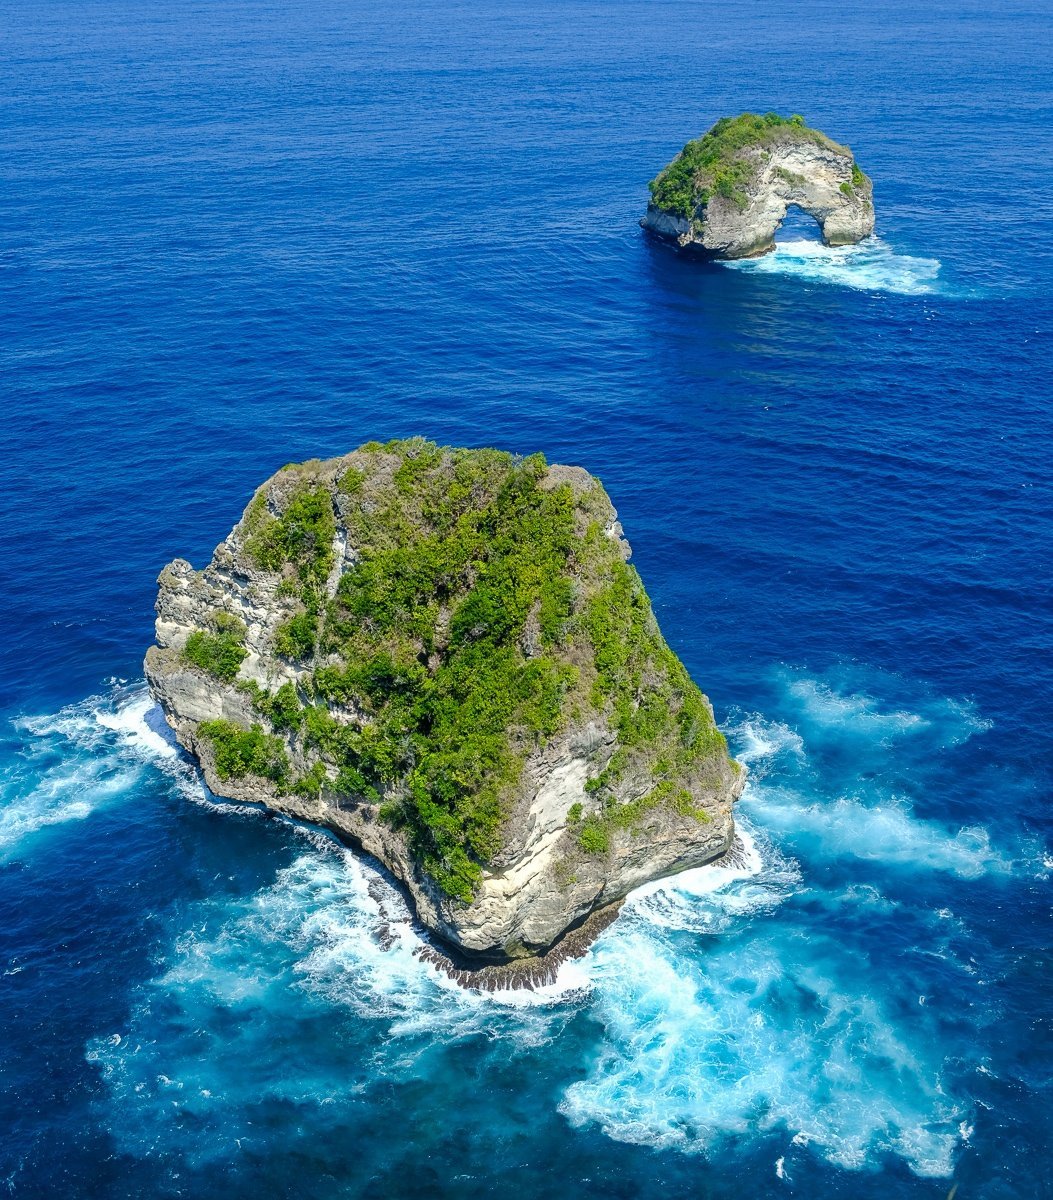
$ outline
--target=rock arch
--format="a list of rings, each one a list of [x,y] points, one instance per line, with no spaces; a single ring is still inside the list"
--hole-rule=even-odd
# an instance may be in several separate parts
[[[788,240],[803,238],[814,240],[822,240],[822,228],[817,219],[793,202],[789,202],[785,215],[778,223],[773,236],[777,245]]]
[[[723,161],[700,167],[691,178],[690,199],[684,200],[684,167],[678,166],[694,147],[706,142],[691,143],[652,184],[652,199],[641,225],[682,248],[714,258],[731,259],[761,255],[775,248],[774,235],[792,205],[815,219],[827,246],[854,244],[874,231],[874,213],[871,181],[859,168],[851,151],[801,124],[777,119],[779,124],[762,126],[755,143],[736,146]],[[671,189],[662,185],[676,171],[680,190],[670,199]],[[719,122],[706,138],[722,128]]]

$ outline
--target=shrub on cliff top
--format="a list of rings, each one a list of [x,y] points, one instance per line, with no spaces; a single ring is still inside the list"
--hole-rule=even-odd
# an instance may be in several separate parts
[[[266,495],[261,492],[249,507],[246,516],[248,531],[246,549],[258,567],[269,570],[279,570],[287,563],[295,567],[304,583],[324,581],[332,565],[332,544],[336,529],[331,497],[327,488],[305,483],[294,490],[287,500],[280,517],[275,517],[268,511]]]
[[[306,612],[280,627],[277,651],[315,666],[300,688],[313,702],[302,706],[290,684],[273,696],[256,689],[253,703],[279,727],[295,733],[309,752],[330,767],[302,784],[312,794],[334,775],[337,789],[374,802],[383,796],[382,816],[405,831],[418,862],[448,895],[470,901],[487,863],[501,848],[501,823],[529,752],[567,724],[603,716],[619,733],[621,764],[678,794],[706,754],[725,750],[702,696],[661,637],[638,577],[603,527],[611,512],[600,486],[577,488],[551,477],[542,455],[521,459],[493,450],[452,450],[417,439],[365,446],[338,467],[330,483],[279,475],[269,491],[261,491],[246,514],[247,550],[258,566],[287,574],[292,563]],[[350,554],[332,597],[321,586],[332,568],[332,542],[338,525],[346,531]],[[584,838],[594,852],[609,838],[607,820],[594,820]],[[229,770],[250,747],[232,742],[227,730],[221,737]],[[597,802],[613,804],[615,774],[596,783]]]
[[[218,611],[212,615],[212,631],[195,630],[188,638],[183,653],[184,658],[193,665],[228,683],[234,680],[247,653],[243,645],[246,630],[243,622],[229,613]]]
[[[698,207],[718,195],[744,206],[747,198],[743,187],[752,174],[753,166],[741,152],[751,147],[768,145],[790,133],[797,138],[803,137],[819,145],[841,149],[821,132],[809,127],[798,114],[786,119],[771,111],[762,115],[747,112],[733,118],[720,118],[702,138],[688,142],[680,153],[649,185],[653,203],[659,208],[690,219]]]

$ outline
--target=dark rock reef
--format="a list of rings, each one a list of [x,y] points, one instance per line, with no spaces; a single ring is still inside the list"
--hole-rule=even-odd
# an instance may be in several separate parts
[[[203,572],[178,558],[160,573],[155,644],[146,655],[146,676],[181,744],[197,757],[212,791],[323,826],[376,857],[406,887],[420,922],[446,945],[460,975],[551,953],[568,933],[568,953],[629,891],[644,882],[705,863],[725,853],[733,839],[732,806],[744,779],[714,723],[711,707],[661,636],[609,499],[600,483],[580,467],[548,466],[540,455],[522,459],[497,451],[450,449],[415,440],[367,445],[342,458],[288,466],[263,484]]]

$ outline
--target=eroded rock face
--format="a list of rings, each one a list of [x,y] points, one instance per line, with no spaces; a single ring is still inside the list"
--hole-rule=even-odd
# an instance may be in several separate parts
[[[652,184],[652,200],[640,225],[682,249],[719,259],[733,259],[761,255],[774,249],[774,236],[791,205],[815,217],[827,246],[851,245],[874,233],[873,183],[857,166],[852,151],[804,125],[785,120],[764,129],[763,118],[750,118],[762,124],[755,142],[730,149],[709,167],[699,164],[688,184],[676,194],[665,183],[688,162],[693,147],[701,146],[707,139],[689,145]],[[748,113],[728,125],[752,116]]]
[[[659,689],[672,714],[652,746],[623,747],[625,690],[604,697],[586,620],[590,599],[603,598],[608,575],[631,581],[633,606],[645,605],[614,510],[598,482],[579,468],[531,466],[529,497],[565,496],[574,522],[566,559],[572,594],[563,625],[542,622],[536,605],[507,636],[517,672],[546,656],[558,666],[572,664],[564,679],[561,715],[541,732],[526,730],[519,714],[508,737],[514,771],[502,785],[499,839],[492,854],[472,859],[478,878],[470,898],[448,894],[416,812],[435,797],[412,798],[427,753],[425,733],[406,733],[397,766],[375,774],[348,750],[361,730],[385,728],[385,697],[361,683],[361,696],[334,695],[334,682],[357,678],[350,648],[382,636],[352,587],[379,553],[370,522],[392,529],[414,526],[433,537],[431,508],[406,501],[402,480],[432,471],[434,497],[451,492],[456,472],[479,451],[452,452],[413,442],[367,447],[340,459],[285,469],[264,485],[203,572],[178,558],[159,577],[155,644],[146,655],[146,677],[180,743],[198,759],[209,787],[218,795],[259,804],[329,829],[378,858],[407,889],[422,924],[472,961],[498,963],[545,952],[569,930],[646,881],[705,863],[727,851],[733,836],[732,803],[742,789],[743,771],[728,756],[704,696],[692,707],[681,697],[692,687],[645,612],[655,650],[632,683],[631,705],[647,705],[649,689]],[[439,589],[424,635],[406,634],[407,615],[396,615],[384,643],[416,658],[415,688],[439,687],[443,670],[469,639],[489,636],[459,618],[486,566],[474,560],[464,582]],[[265,740],[275,768],[233,769],[216,723],[225,737],[256,728]],[[304,496],[325,509],[315,526],[332,542],[303,551],[298,527],[281,543],[282,521]],[[289,622],[302,614],[311,578],[310,606],[321,615],[300,658],[289,657]],[[466,506],[493,504],[501,473],[525,467],[495,467],[494,484],[476,482]],[[194,640],[236,647],[232,664],[202,656]],[[390,513],[395,501],[404,505],[397,523]]]

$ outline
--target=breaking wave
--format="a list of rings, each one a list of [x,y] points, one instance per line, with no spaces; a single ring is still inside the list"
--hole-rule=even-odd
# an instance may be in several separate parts
[[[166,1147],[203,1166],[251,1148],[272,1107],[297,1106],[323,1127],[363,1100],[379,1105],[391,1089],[451,1079],[468,1052],[480,1076],[514,1066],[525,1078],[550,1078],[556,1058],[579,1063],[549,1103],[572,1129],[594,1129],[619,1142],[711,1155],[732,1145],[761,1144],[788,1179],[810,1157],[858,1170],[893,1154],[919,1176],[948,1176],[972,1119],[971,1103],[947,1063],[970,1063],[973,1029],[960,1013],[984,1020],[983,981],[968,956],[969,930],[951,910],[838,864],[871,861],[922,877],[933,870],[969,880],[1007,867],[1008,861],[983,828],[952,830],[914,816],[910,805],[869,780],[874,761],[960,742],[985,725],[969,706],[934,700],[909,704],[880,701],[857,680],[787,675],[782,679],[777,717],[737,713],[727,727],[732,746],[751,772],[739,813],[740,846],[729,860],[642,887],[628,897],[620,916],[581,960],[566,963],[550,988],[489,994],[464,991],[418,956],[423,940],[401,895],[382,872],[322,834],[290,825],[290,858],[263,888],[194,901],[173,916],[169,946],[121,1029],[101,1031],[86,1047],[107,1085],[108,1124],[123,1151],[142,1156]],[[141,694],[63,717],[130,771],[145,759],[169,771],[175,758],[170,742],[154,742],[149,707]],[[953,1020],[940,1003],[942,995],[954,999]]]
[[[898,254],[877,236],[855,245],[842,247],[829,247],[816,240],[794,239],[777,243],[774,251],[759,258],[724,263],[730,268],[757,273],[785,275],[809,281],[846,286],[857,290],[912,295],[934,294],[940,290],[939,274],[941,266],[940,260]]]
[[[705,953],[685,961],[682,947],[639,929],[625,928],[596,948],[596,1012],[603,1025],[603,1044],[594,1070],[566,1090],[560,1109],[573,1126],[596,1124],[616,1140],[692,1152],[711,1152],[743,1138],[767,1137],[788,1160],[811,1149],[842,1168],[861,1168],[885,1151],[901,1156],[918,1175],[950,1174],[964,1107],[941,1088],[942,1057],[921,1027],[903,1020],[861,977],[853,951],[794,922],[763,937],[743,933],[706,946]]]
[[[13,724],[19,738],[18,753],[6,756],[8,764],[0,780],[0,862],[20,854],[35,837],[52,828],[87,819],[97,811],[117,805],[133,794],[147,768],[160,766],[190,790],[196,785],[190,767],[178,757],[177,749],[158,707],[142,684],[129,685],[114,680],[110,692],[92,697],[51,714],[19,717]]]

